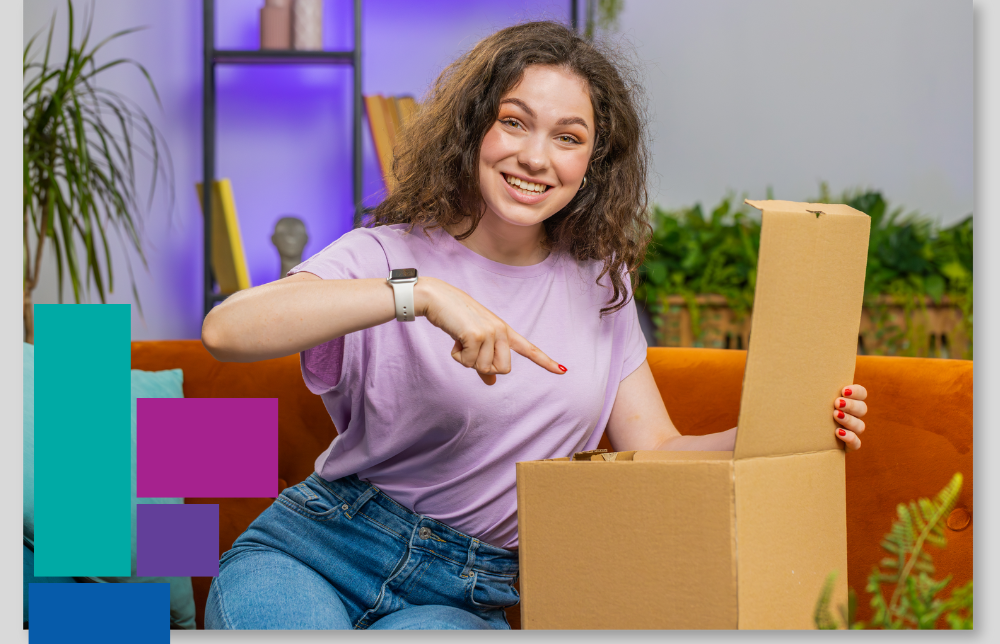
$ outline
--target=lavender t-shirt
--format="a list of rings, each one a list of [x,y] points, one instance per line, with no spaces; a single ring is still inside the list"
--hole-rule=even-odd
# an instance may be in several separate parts
[[[339,338],[301,353],[302,376],[310,390],[321,396],[340,434],[317,459],[316,472],[328,481],[355,473],[406,507],[494,545],[512,549],[518,545],[515,462],[566,456],[596,447],[603,433],[621,380],[638,368],[646,358],[646,345],[633,304],[602,318],[599,310],[607,304],[610,292],[606,278],[596,285],[601,263],[576,261],[564,253],[552,253],[540,264],[510,267],[478,255],[441,230],[408,232],[405,224],[353,230],[289,272],[307,271],[325,279],[386,278],[390,269],[417,268],[420,276],[434,276],[466,292],[568,370],[563,376],[551,373],[512,351],[510,374],[499,375],[494,386],[486,386],[474,371],[457,363],[451,356],[454,340],[423,318],[404,323],[393,321]]]

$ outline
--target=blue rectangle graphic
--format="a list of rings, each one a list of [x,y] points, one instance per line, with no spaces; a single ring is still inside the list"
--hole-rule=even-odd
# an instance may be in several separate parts
[[[170,585],[166,583],[132,584],[102,583],[31,583],[29,587],[29,644],[97,643],[104,644],[135,643],[168,644],[170,640]]]

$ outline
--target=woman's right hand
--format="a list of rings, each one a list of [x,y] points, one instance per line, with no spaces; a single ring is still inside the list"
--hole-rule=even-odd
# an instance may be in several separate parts
[[[514,351],[554,374],[566,373],[566,368],[560,365],[510,327],[504,321],[463,291],[439,279],[421,276],[414,289],[415,305],[418,315],[423,315],[432,324],[447,333],[455,342],[451,355],[457,362],[476,371],[485,384],[490,385],[496,383],[496,374],[509,374],[511,366],[510,351]]]

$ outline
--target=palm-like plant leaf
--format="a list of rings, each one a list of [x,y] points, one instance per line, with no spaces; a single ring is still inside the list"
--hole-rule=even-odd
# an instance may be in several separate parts
[[[160,181],[166,181],[169,195],[168,212],[173,206],[173,174],[168,147],[150,118],[134,101],[96,85],[100,73],[126,65],[138,70],[159,105],[160,99],[148,69],[128,57],[98,63],[95,56],[110,42],[138,31],[134,28],[118,31],[91,46],[94,3],[84,14],[79,42],[77,42],[73,0],[68,0],[67,52],[61,67],[52,65],[51,57],[55,18],[50,23],[40,63],[32,55],[39,35],[29,39],[23,57],[24,146],[23,169],[24,197],[24,248],[23,279],[25,303],[25,328],[28,341],[32,340],[31,293],[37,285],[45,241],[49,241],[55,255],[60,302],[67,277],[77,303],[94,287],[102,303],[115,286],[109,231],[114,231],[122,245],[135,251],[145,267],[146,258],[142,248],[142,207],[137,180],[137,160],[144,159],[152,165],[150,188],[145,208],[149,208]],[[128,251],[124,255],[136,304],[140,306],[130,259]]]

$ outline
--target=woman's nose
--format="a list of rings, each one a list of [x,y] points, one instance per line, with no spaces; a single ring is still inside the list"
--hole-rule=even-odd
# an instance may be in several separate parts
[[[545,146],[544,137],[536,136],[531,136],[526,139],[522,148],[519,153],[517,158],[519,163],[530,171],[535,172],[545,169],[548,165],[549,161]]]

